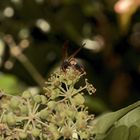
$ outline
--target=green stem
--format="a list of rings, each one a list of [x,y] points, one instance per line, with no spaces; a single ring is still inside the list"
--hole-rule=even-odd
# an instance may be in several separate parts
[[[28,58],[22,53],[22,49],[21,49],[20,45],[17,45],[12,36],[13,35],[5,35],[4,38],[5,41],[8,45],[10,49],[11,55],[21,62],[21,63],[26,69],[30,74],[35,81],[37,82],[40,87],[43,87],[45,82],[44,78],[43,78],[37,70],[32,64]]]
[[[0,123],[1,122],[5,112],[7,111],[4,110],[1,115],[0,119]]]
[[[33,110],[33,114],[35,114],[40,105],[41,104],[36,104],[35,108]]]
[[[61,86],[57,87],[64,93],[66,93],[66,89],[65,91]]]
[[[24,54],[20,54],[20,55],[16,57],[23,65],[27,70],[35,81],[37,82],[40,87],[43,87],[45,82],[45,80],[36,69],[29,60]]]
[[[29,110],[29,114],[33,113],[31,111],[31,107],[29,99],[27,99],[27,105]]]
[[[86,84],[85,86],[78,90],[74,93],[73,92],[72,96],[77,94],[81,92],[82,91],[87,88]]]
[[[29,123],[30,125],[31,120],[28,120],[28,121],[25,127],[24,126],[24,131],[26,131],[28,127]]]
[[[66,91],[70,90],[69,89],[69,88],[66,82],[64,82],[64,83],[66,87]]]
[[[20,117],[19,115],[18,119],[21,119],[23,121],[24,120],[28,120],[30,118],[28,117]]]
[[[37,119],[36,120],[37,122],[47,127],[49,126],[45,123],[44,123],[41,121]]]

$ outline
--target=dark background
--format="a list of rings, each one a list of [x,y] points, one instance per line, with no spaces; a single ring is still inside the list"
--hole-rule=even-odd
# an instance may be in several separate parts
[[[138,0],[135,0],[128,6],[123,5],[127,0],[118,1],[114,0],[4,0],[0,2],[0,78],[0,88],[5,91],[14,94],[27,88],[35,87],[40,88],[42,83],[41,82],[40,77],[46,79],[53,70],[61,65],[63,56],[62,49],[63,45],[66,40],[69,40],[68,54],[72,54],[81,46],[83,42],[86,42],[86,46],[78,53],[76,57],[84,67],[89,80],[95,87],[97,89],[96,94],[89,98],[88,97],[88,102],[90,109],[97,113],[100,113],[109,110],[116,110],[132,103],[140,99],[140,12]],[[15,46],[20,50],[22,55],[27,58],[26,62],[22,57],[13,54],[12,50]],[[6,39],[10,36],[13,40],[13,41],[17,46],[8,43]],[[34,68],[38,71],[37,75],[33,76]],[[124,8],[124,11],[120,11],[119,6]],[[32,66],[34,67],[32,71]]]

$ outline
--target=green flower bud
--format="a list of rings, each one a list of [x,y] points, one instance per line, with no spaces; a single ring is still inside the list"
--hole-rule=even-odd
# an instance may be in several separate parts
[[[73,132],[72,128],[70,128],[65,126],[63,127],[61,132],[64,137],[70,139],[72,136]]]
[[[51,137],[50,138],[54,140],[58,140],[60,137],[61,136],[56,125],[52,123],[50,123],[48,127],[48,131]]]
[[[55,124],[51,123],[50,123],[48,127],[49,131],[53,133],[55,133],[57,130],[57,126]]]
[[[4,140],[5,139],[1,136],[0,135],[0,140]]]
[[[72,80],[68,80],[67,83],[67,85],[70,85],[74,82]]]
[[[16,119],[14,114],[12,113],[8,113],[6,116],[6,121],[8,124],[9,125],[15,125],[16,123]]]
[[[74,119],[74,118],[76,114],[77,113],[73,110],[69,110],[71,109],[65,111],[67,115],[68,116],[73,119]]]
[[[40,129],[36,128],[34,128],[31,132],[31,133],[34,137],[38,137],[40,133]]]
[[[8,122],[6,121],[7,119],[7,115],[5,113],[2,118],[2,122],[4,123]]]
[[[22,95],[23,98],[27,99],[31,97],[31,95],[30,91],[27,90],[23,92]]]
[[[22,140],[23,139],[27,138],[27,133],[25,132],[19,132],[19,136]]]
[[[76,122],[76,126],[78,130],[86,130],[87,126],[87,124],[86,120],[84,120],[78,119]]]
[[[41,97],[42,104],[46,104],[47,103],[47,99],[46,96],[42,95],[40,95]]]
[[[75,105],[80,105],[84,104],[85,100],[83,96],[81,94],[77,94],[77,95],[73,97],[73,101]]]
[[[86,130],[82,132],[79,133],[81,134],[79,134],[81,139],[89,139],[90,136],[88,132]]]
[[[80,119],[83,120],[87,119],[88,116],[87,116],[86,112],[82,111],[78,112],[77,111],[76,118],[76,119]]]
[[[46,109],[44,109],[39,112],[39,117],[42,119],[47,119],[47,118],[49,114],[48,110]]]
[[[36,103],[40,103],[41,101],[41,96],[39,95],[35,95],[34,97],[33,95],[33,99]]]
[[[59,103],[56,107],[56,109],[58,112],[62,112],[62,111],[66,110],[66,104],[63,103]]]
[[[18,108],[20,103],[20,101],[18,97],[15,96],[11,98],[10,102],[10,106],[14,109]]]
[[[20,105],[20,110],[22,114],[28,114],[28,109],[26,105]]]
[[[51,97],[49,97],[53,100],[59,96],[59,94],[60,90],[58,89],[53,89],[51,92]]]
[[[61,85],[61,82],[59,80],[55,80],[53,83],[54,86],[57,87]]]
[[[48,104],[47,104],[49,109],[55,109],[56,105],[56,102],[54,101],[49,101]]]

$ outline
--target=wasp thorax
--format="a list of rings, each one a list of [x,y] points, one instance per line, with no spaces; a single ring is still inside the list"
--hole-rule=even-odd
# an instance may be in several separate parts
[[[64,72],[68,71],[66,70],[71,68],[75,71],[77,71],[81,73],[85,73],[84,72],[83,66],[80,65],[75,58],[70,59],[69,61],[67,60],[65,60],[61,66],[61,68]]]
[[[72,65],[74,65],[78,64],[75,58],[72,58],[69,63]]]

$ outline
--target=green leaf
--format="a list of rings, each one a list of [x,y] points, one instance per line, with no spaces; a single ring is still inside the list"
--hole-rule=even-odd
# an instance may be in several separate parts
[[[129,130],[129,139],[127,140],[139,140],[140,138],[140,128],[139,128],[136,126],[131,126]]]
[[[97,113],[100,113],[105,111],[108,110],[108,109],[105,103],[100,99],[96,97],[94,98],[89,97],[91,96],[85,96],[87,106],[91,109],[89,110],[91,110]]]
[[[126,126],[122,125],[123,126],[114,127],[111,131],[106,137],[104,140],[128,140],[129,132],[129,130]]]
[[[125,115],[131,111],[139,106],[140,106],[140,101],[139,101],[131,105],[129,105],[129,106],[119,110],[115,112],[107,113],[103,115],[96,119],[95,120],[94,130],[93,130],[96,136],[97,135],[105,135],[107,131],[109,131],[111,127],[113,127],[117,122],[119,120]]]
[[[135,124],[137,126],[140,128],[140,106],[136,108],[129,112],[124,116],[117,122],[117,125],[125,125],[129,127]]]
[[[0,77],[0,90],[2,90],[7,94],[18,94],[22,92],[23,90],[23,86],[18,80],[15,76],[8,74],[1,74]]]

